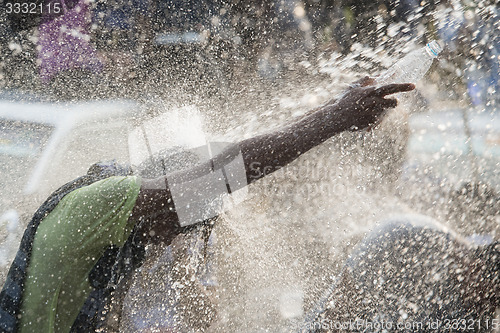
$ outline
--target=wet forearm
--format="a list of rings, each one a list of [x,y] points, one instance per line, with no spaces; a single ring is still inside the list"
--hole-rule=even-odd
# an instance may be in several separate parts
[[[347,113],[342,111],[336,104],[332,103],[323,106],[308,115],[293,123],[276,131],[251,138],[240,142],[240,147],[243,157],[247,174],[248,183],[253,182],[278,169],[288,164],[307,151],[325,141],[336,134],[349,129],[352,123],[346,116]]]
[[[233,181],[231,191],[237,190],[288,164],[304,153],[336,134],[349,128],[351,121],[342,116],[343,112],[335,104],[328,104],[321,107],[291,124],[273,132],[261,135],[241,141],[238,145],[230,146],[212,158],[190,169],[177,172],[155,179],[143,179],[142,188],[133,215],[138,216],[156,215],[160,212],[174,212],[175,208],[169,184],[175,180],[176,183],[188,183],[192,180],[205,176],[215,171],[224,169],[229,162],[233,161],[237,153],[241,152],[246,175],[246,182]]]
[[[221,195],[232,192],[269,174],[288,164],[304,153],[342,131],[365,128],[379,121],[386,109],[396,107],[397,101],[392,98],[386,99],[386,95],[413,90],[414,84],[393,84],[379,87],[360,87],[351,89],[337,102],[331,102],[312,111],[293,123],[276,131],[247,139],[233,145],[225,145],[219,154],[193,168],[174,173],[152,180],[144,180],[132,216],[139,219],[147,217],[154,220],[157,215],[166,215],[158,234],[168,235],[175,232],[179,227],[195,223],[192,218],[179,224],[179,208],[190,210],[192,200],[196,204],[196,199],[205,202],[218,202]],[[172,190],[178,194],[180,201],[174,204],[174,197]],[[243,170],[239,166],[240,156],[243,161]],[[207,215],[196,212],[203,219]],[[240,179],[238,170],[242,171],[242,179]]]

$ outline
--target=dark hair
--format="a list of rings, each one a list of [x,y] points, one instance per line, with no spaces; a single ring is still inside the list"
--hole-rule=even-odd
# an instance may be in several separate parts
[[[492,286],[498,286],[495,288],[500,289],[500,241],[496,241],[483,247],[478,248],[476,253],[480,261],[482,277],[490,281]],[[493,298],[494,306],[499,307],[500,305],[500,290],[497,290],[492,293]]]

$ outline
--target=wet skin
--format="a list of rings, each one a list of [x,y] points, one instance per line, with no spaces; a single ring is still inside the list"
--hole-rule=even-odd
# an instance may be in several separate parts
[[[373,79],[366,77],[351,85],[350,89],[338,100],[331,100],[289,124],[275,131],[260,135],[236,143],[242,153],[248,184],[252,183],[272,172],[290,163],[304,153],[335,135],[345,131],[352,131],[361,130],[378,123],[388,109],[396,107],[398,101],[394,98],[385,98],[389,95],[413,90],[415,86],[409,83],[405,84],[390,84],[379,87],[369,86],[374,83]],[[142,224],[139,231],[146,239],[165,242],[169,243],[172,238],[181,231],[167,180],[172,177],[191,179],[205,173],[211,166],[216,169],[223,166],[227,163],[229,152],[224,151],[210,160],[190,169],[153,179],[143,179],[141,189],[131,217],[138,220],[145,217],[148,222]]]

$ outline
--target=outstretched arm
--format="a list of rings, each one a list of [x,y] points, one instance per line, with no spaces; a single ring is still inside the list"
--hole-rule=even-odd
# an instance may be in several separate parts
[[[414,90],[414,84],[391,84],[379,88],[367,87],[353,88],[338,101],[332,101],[318,108],[299,120],[279,130],[242,141],[240,145],[243,155],[247,172],[248,184],[290,163],[304,153],[342,131],[363,129],[377,122],[381,117],[386,109],[395,107],[398,103],[394,98],[389,99],[383,98],[390,94]]]
[[[386,99],[385,96],[414,89],[414,84],[392,84],[377,88],[373,87],[363,87],[353,88],[337,101],[332,101],[312,111],[305,116],[287,126],[272,132],[241,141],[237,146],[242,154],[247,183],[241,183],[240,187],[247,185],[288,164],[307,151],[342,131],[363,129],[379,121],[385,110],[397,106],[397,101],[392,98]],[[136,217],[161,214],[170,218],[163,218],[164,222],[162,228],[171,231],[179,227],[174,213],[175,208],[169,183],[169,179],[180,179],[191,180],[208,174],[222,167],[235,156],[231,147],[213,158],[193,168],[153,179],[144,179],[141,189],[133,214]],[[233,191],[239,188],[232,188]]]

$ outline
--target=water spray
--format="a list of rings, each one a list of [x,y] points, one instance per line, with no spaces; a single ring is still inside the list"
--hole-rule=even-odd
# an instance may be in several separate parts
[[[442,52],[443,48],[437,41],[433,40],[424,47],[411,52],[397,62],[384,73],[376,80],[377,85],[381,85],[393,83],[417,82],[423,78],[430,68],[435,58]],[[478,181],[478,166],[475,155],[473,150],[472,135],[469,123],[469,119],[467,110],[465,107],[462,111],[462,116],[464,131],[466,137],[467,153],[469,158],[472,171],[472,181],[477,184]]]

